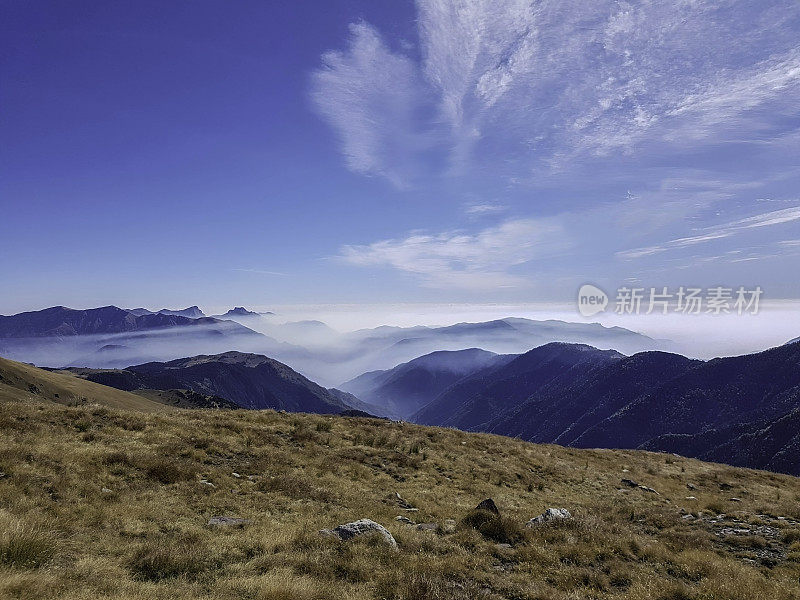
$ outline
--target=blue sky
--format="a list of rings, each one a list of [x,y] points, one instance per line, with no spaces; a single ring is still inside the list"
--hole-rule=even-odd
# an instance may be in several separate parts
[[[205,306],[320,303],[569,301],[586,280],[604,286],[761,285],[772,298],[800,298],[800,5],[793,1],[475,1],[175,2],[26,2],[0,1],[0,169],[2,314],[54,305]]]

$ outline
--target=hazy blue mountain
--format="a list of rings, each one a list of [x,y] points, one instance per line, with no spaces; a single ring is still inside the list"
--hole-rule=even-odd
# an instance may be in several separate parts
[[[392,414],[408,417],[458,380],[478,370],[507,361],[509,358],[479,349],[473,348],[459,351],[441,351],[428,354],[386,370],[367,373],[341,385],[342,389],[353,393],[363,400],[378,406]]]
[[[177,314],[159,313],[136,314],[130,311],[113,306],[78,310],[58,306],[38,311],[26,312],[11,316],[0,316],[0,338],[62,337],[67,336],[111,334],[186,326],[191,326],[215,324],[219,320],[208,318],[191,318]]]
[[[246,350],[255,349],[263,350],[280,346],[277,342],[236,322],[206,317],[190,318],[185,316],[149,312],[142,314],[112,306],[91,309],[77,310],[61,306],[9,316],[0,316],[0,353],[12,359],[52,367],[74,364],[97,367],[117,367],[142,359],[149,360],[171,358],[198,351],[213,352],[234,349]]]

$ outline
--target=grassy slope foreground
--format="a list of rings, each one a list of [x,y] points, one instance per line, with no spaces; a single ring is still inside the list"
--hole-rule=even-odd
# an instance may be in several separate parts
[[[157,412],[171,410],[170,406],[135,394],[80,379],[70,374],[58,373],[37,368],[30,365],[5,359],[0,357],[0,399],[11,399],[19,401],[32,400],[46,400],[66,405],[99,404],[113,408],[122,408],[140,411]]]
[[[93,405],[68,407],[0,393],[0,594],[0,598],[57,598],[329,600],[386,599],[424,600],[620,598],[674,600],[709,599],[800,598],[800,480],[789,476],[745,470],[666,455],[633,451],[583,450],[532,444],[501,437],[377,420],[271,412],[209,411],[131,412]],[[372,537],[345,542],[318,535],[318,530],[366,517],[385,525],[399,542],[399,553]],[[494,498],[504,518],[478,531],[462,520],[482,498]],[[548,507],[567,507],[572,519],[528,529],[521,525]],[[244,527],[210,527],[207,520],[215,515],[250,519]],[[440,526],[436,531],[424,531],[394,519],[398,516]],[[632,479],[659,492],[625,486],[620,479]],[[449,518],[458,521],[454,531],[444,525]]]

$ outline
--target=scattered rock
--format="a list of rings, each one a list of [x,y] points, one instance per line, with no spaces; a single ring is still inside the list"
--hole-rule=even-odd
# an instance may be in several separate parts
[[[654,489],[643,485],[639,485],[638,488],[646,492],[651,493],[658,494],[658,492]]]
[[[481,502],[476,506],[474,510],[483,510],[488,511],[496,515],[501,514],[493,499],[487,498]]]
[[[416,529],[421,531],[425,531],[434,532],[438,530],[438,523],[422,523],[417,525],[416,524]]]
[[[7,473],[3,472],[0,472],[0,479],[2,479],[8,476]]]
[[[113,490],[109,489],[110,488],[103,487],[101,490],[102,493],[106,494],[113,493]]]
[[[494,546],[499,550],[507,550],[512,549],[512,545],[507,543],[499,543]]]
[[[397,521],[408,525],[413,525],[416,523],[407,517],[400,515],[399,515],[395,517],[396,522]]]
[[[208,522],[208,526],[219,527],[241,527],[251,523],[250,519],[222,516],[212,516]]]
[[[232,472],[231,474],[234,478],[241,479],[242,477],[239,473],[235,472]]]
[[[444,523],[443,531],[446,533],[451,533],[455,532],[456,528],[456,521],[452,519],[446,519]]]
[[[540,515],[529,520],[526,525],[530,527],[549,522],[573,518],[571,514],[567,509],[559,508],[548,508],[545,512]]]
[[[633,487],[634,488],[639,487],[639,484],[631,479],[623,478],[622,480],[621,478],[621,483],[629,487]]]
[[[684,520],[693,520],[696,518],[691,514],[686,514],[681,517]]]
[[[207,480],[203,479],[201,479],[200,482],[202,484],[213,488],[217,487],[212,483]]]
[[[415,510],[413,505],[402,497],[398,492],[395,492],[396,501],[400,507],[406,510]]]
[[[695,485],[691,483],[687,483],[686,486],[688,489],[693,491],[696,490],[696,486]]]
[[[693,496],[689,496],[684,499],[688,500],[697,500],[697,498]]]
[[[398,549],[396,540],[386,528],[379,524],[369,519],[361,519],[356,521],[340,525],[332,529],[324,529],[319,531],[320,535],[331,536],[335,537],[343,541],[349,540],[358,536],[375,533],[379,534],[388,545],[396,550]]]
[[[741,499],[736,497],[732,497],[732,498],[728,499],[733,502],[739,502],[743,501]]]

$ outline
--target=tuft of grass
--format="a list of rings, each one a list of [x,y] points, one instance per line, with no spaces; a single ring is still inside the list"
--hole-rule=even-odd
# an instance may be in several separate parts
[[[128,561],[128,566],[135,577],[150,581],[159,581],[179,577],[193,578],[207,570],[212,566],[208,556],[208,550],[194,540],[171,541],[163,539],[145,541],[137,547]]]
[[[469,512],[461,521],[462,526],[469,527],[477,531],[484,537],[498,543],[516,544],[524,540],[524,531],[521,525],[512,520],[493,513],[487,510],[478,510],[476,509]]]
[[[188,467],[185,463],[169,458],[152,457],[142,461],[141,468],[149,479],[156,481],[162,484],[173,484],[191,479],[196,473],[196,469]]]
[[[17,522],[7,526],[0,536],[0,564],[18,568],[31,569],[37,569],[46,565],[52,561],[58,551],[58,539],[53,533],[40,526],[32,526]]]

